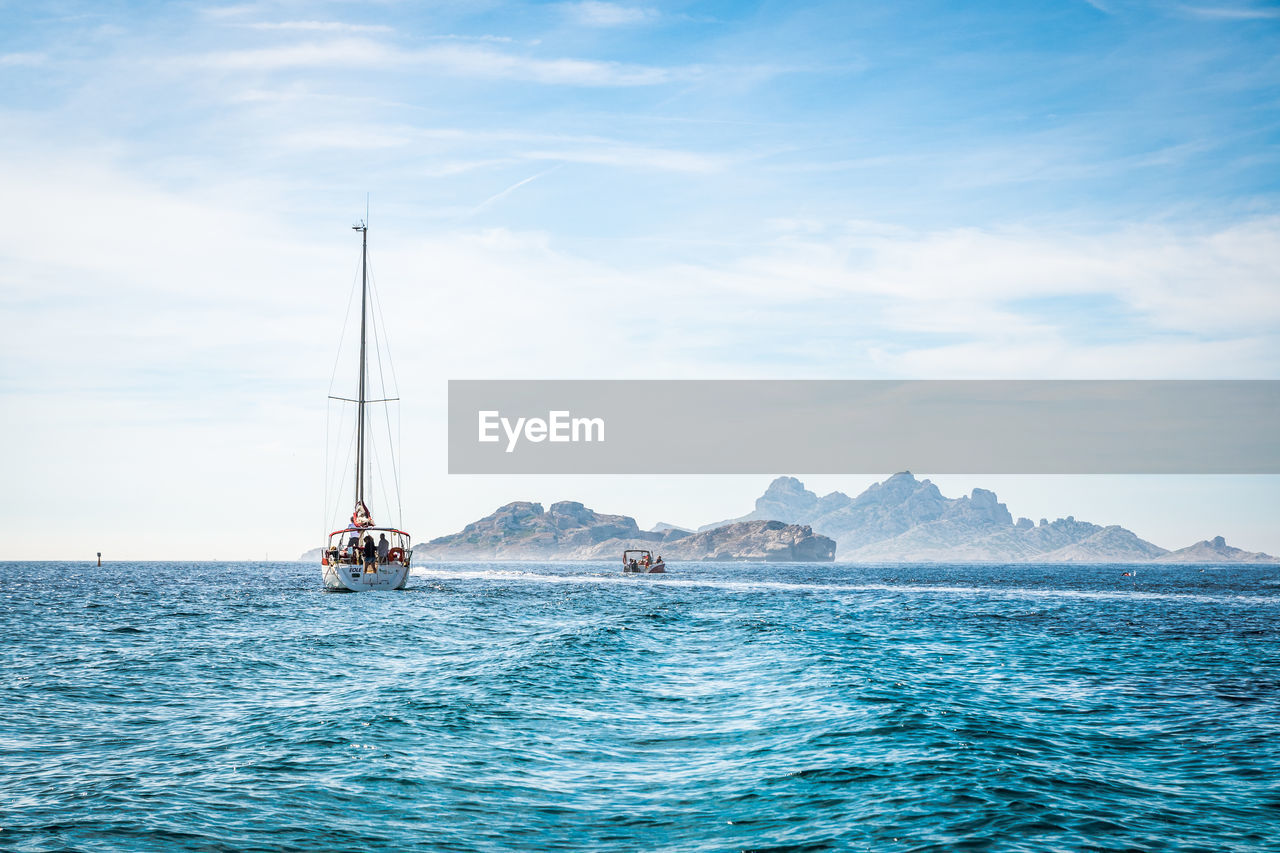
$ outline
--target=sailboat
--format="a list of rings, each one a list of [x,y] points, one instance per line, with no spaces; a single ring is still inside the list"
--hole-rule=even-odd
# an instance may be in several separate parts
[[[368,334],[370,323],[367,221],[362,221],[352,229],[362,233],[359,360],[358,369],[358,396],[354,399],[330,395],[330,399],[355,404],[356,413],[355,436],[354,506],[347,527],[329,532],[321,554],[322,574],[325,590],[340,591],[400,590],[406,586],[412,554],[410,534],[396,527],[378,526],[366,503],[366,477],[369,466],[366,448],[370,404],[393,402],[399,397],[369,398]]]

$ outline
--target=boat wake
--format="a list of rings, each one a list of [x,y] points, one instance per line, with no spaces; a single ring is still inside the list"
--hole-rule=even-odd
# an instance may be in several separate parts
[[[872,583],[816,583],[680,577],[667,574],[659,576],[644,576],[644,582],[656,582],[668,587],[712,589],[743,592],[788,592],[798,594],[827,593],[831,594],[886,593],[925,595],[976,596],[1007,599],[1068,599],[1134,601],[1160,601],[1215,604],[1231,603],[1280,606],[1280,595],[1253,595],[1152,591],[1137,589],[1100,590],[1022,587]],[[528,569],[471,567],[465,566],[415,567],[411,575],[428,580],[489,580],[555,584],[635,584],[639,580],[637,575],[621,575],[608,571],[561,574]]]

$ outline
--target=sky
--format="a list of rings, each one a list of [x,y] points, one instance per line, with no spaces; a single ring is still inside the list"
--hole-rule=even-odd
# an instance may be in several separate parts
[[[289,559],[319,543],[326,524],[326,399],[360,247],[350,225],[370,212],[370,253],[398,378],[403,523],[419,541],[454,531],[509,500],[581,500],[598,510],[693,526],[747,512],[770,477],[490,478],[446,474],[445,383],[460,378],[1280,378],[1280,4],[1271,1],[886,3],[333,2],[0,4],[0,437],[8,486],[0,500],[7,559]],[[1222,533],[1236,546],[1280,553],[1280,477],[994,478],[977,473],[936,479],[948,495],[993,487],[1015,514],[1120,523],[1168,548]],[[776,472],[803,476],[816,490],[856,492],[878,478]]]

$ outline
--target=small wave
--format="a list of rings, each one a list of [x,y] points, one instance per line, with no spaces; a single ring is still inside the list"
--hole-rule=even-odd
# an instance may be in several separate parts
[[[661,583],[665,586],[718,589],[727,591],[758,592],[768,591],[842,593],[880,592],[922,595],[981,595],[1002,598],[1051,598],[1128,601],[1167,601],[1201,603],[1228,603],[1273,605],[1280,604],[1280,595],[1216,594],[1148,591],[1135,589],[1093,590],[1049,588],[870,583],[844,584],[678,577],[672,574],[653,576],[629,576],[619,573],[597,574],[553,574],[522,570],[493,569],[473,570],[449,569],[415,569],[413,576],[436,579],[459,579],[513,580],[524,582],[566,584],[596,583],[605,584]]]

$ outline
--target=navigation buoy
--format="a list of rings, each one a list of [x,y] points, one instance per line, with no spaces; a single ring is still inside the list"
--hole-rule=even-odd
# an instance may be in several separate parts
[[[97,564],[99,567],[102,565],[101,558],[102,557],[101,552],[97,552]]]

